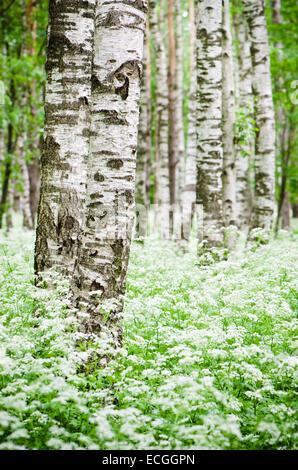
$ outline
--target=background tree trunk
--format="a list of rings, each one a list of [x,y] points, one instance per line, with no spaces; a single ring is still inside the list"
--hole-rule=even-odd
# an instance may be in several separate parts
[[[175,199],[177,203],[181,203],[182,192],[184,183],[184,176],[185,172],[184,163],[184,154],[185,150],[184,135],[183,110],[183,54],[182,21],[182,8],[180,0],[174,0],[174,8],[176,23],[176,51],[175,84],[175,137],[176,141],[175,145],[176,153],[176,195]]]
[[[236,192],[235,169],[234,140],[235,110],[234,85],[233,59],[231,27],[230,22],[230,9],[229,0],[223,0],[223,68],[222,73],[223,79],[222,108],[223,116],[222,121],[223,143],[223,218],[225,226],[236,225]],[[235,241],[233,235],[228,233],[226,242],[231,249]]]
[[[150,59],[148,52],[149,32],[146,25],[146,32],[144,48],[141,87],[141,97],[140,112],[138,134],[138,145],[136,167],[136,197],[136,238],[143,237],[146,235],[147,213],[149,203],[147,189],[147,185],[148,165],[150,161],[148,158],[148,152],[150,155],[150,142],[148,138],[148,133],[150,137],[150,119],[148,115],[150,112],[150,97],[148,97],[148,82],[150,79],[150,75],[148,78],[148,67],[147,65]]]
[[[169,45],[169,66],[168,77],[169,99],[169,168],[170,190],[170,236],[173,236],[174,226],[174,206],[176,201],[177,191],[177,167],[178,161],[177,148],[176,146],[177,142],[176,138],[177,134],[176,107],[176,92],[175,94],[176,85],[175,81],[176,75],[176,46],[174,26],[174,5],[173,0],[168,0],[168,23]]]
[[[33,123],[28,130],[29,146],[32,153],[32,159],[27,164],[29,178],[30,194],[30,207],[32,219],[34,224],[37,211],[40,187],[40,167],[39,163],[40,143],[39,130],[37,126],[38,122],[37,109],[36,102],[38,98],[36,88],[36,80],[33,79],[30,83],[29,88],[29,101],[30,111],[33,118]],[[26,11],[26,22],[27,30],[29,33],[29,41],[27,45],[27,54],[32,57],[36,55],[36,37],[37,21],[33,18],[36,5],[36,0],[28,0]]]
[[[254,118],[253,109],[254,105],[253,101],[252,82],[251,46],[246,21],[241,14],[234,14],[233,19],[235,34],[238,45],[237,61],[239,74],[238,85],[238,109],[247,118]],[[250,221],[252,206],[251,170],[250,167],[254,157],[254,150],[255,142],[252,134],[248,140],[240,145],[236,141],[236,205],[237,223],[240,228],[244,228],[249,225]]]
[[[194,211],[196,199],[196,161],[197,145],[196,122],[197,102],[196,98],[197,82],[195,63],[195,25],[194,4],[194,0],[190,0],[189,12],[190,22],[190,77],[191,75],[189,102],[188,108],[187,146],[185,168],[185,179],[182,196],[182,239],[188,241],[191,233],[192,217]]]
[[[253,90],[255,98],[255,111],[256,127],[259,129],[256,135],[255,158],[255,187],[254,208],[252,224],[252,228],[260,227],[269,230],[272,226],[274,206],[275,168],[275,129],[271,82],[269,50],[267,28],[263,0],[243,0],[244,13],[247,20],[251,39],[251,51],[253,70]]]
[[[156,223],[159,227],[162,238],[169,238],[169,207],[170,203],[169,170],[168,124],[169,120],[167,76],[167,61],[162,30],[162,26],[164,18],[163,7],[163,1],[160,2],[160,10],[158,18],[156,0],[151,0],[150,3],[152,11],[151,20],[151,24],[152,38],[155,50],[156,72],[156,121],[155,164],[155,185]]]

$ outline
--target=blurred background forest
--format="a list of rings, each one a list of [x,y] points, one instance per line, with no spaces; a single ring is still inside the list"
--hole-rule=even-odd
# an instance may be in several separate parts
[[[1,177],[0,226],[10,227],[12,223],[12,211],[23,213],[24,227],[34,228],[39,197],[40,159],[42,153],[45,91],[46,34],[48,17],[48,0],[2,0],[0,8],[0,149]],[[170,169],[170,186],[174,184],[171,177],[173,153],[178,152],[179,163],[176,168],[175,186],[182,188],[195,171],[192,162],[191,132],[194,113],[192,104],[195,100],[191,86],[195,57],[194,4],[192,0],[182,0],[174,2],[173,9],[168,9],[168,2],[160,0],[154,13],[150,15],[147,27],[141,107],[137,169],[136,194],[137,203],[156,203],[161,194],[157,188],[163,185],[163,175],[157,160],[163,158],[164,146]],[[289,224],[289,215],[298,216],[298,169],[296,132],[298,115],[296,106],[298,98],[297,59],[297,4],[295,0],[282,0],[281,4],[277,1],[267,1],[266,10],[270,47],[271,74],[277,135],[276,141],[275,194],[277,211],[285,229]],[[257,129],[251,105],[242,105],[239,83],[244,80],[241,73],[245,42],[241,36],[242,12],[240,3],[235,0],[231,4],[231,28],[233,44],[234,77],[236,102],[234,132],[236,171],[241,180],[244,164],[245,177],[253,198],[254,179],[251,146]],[[236,198],[241,193],[236,181]],[[161,114],[162,107],[167,107],[166,114]],[[173,195],[171,202],[177,202],[177,196]]]

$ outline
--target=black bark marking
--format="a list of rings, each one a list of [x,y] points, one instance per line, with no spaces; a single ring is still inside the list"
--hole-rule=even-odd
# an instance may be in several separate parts
[[[121,116],[116,110],[108,110],[102,109],[98,111],[105,116],[103,120],[103,122],[107,123],[107,124],[126,125],[128,125],[128,123],[126,119]],[[117,90],[115,90],[116,92],[117,94]]]
[[[94,174],[94,180],[98,182],[103,182],[105,179],[103,175],[98,172]]]
[[[107,167],[113,169],[120,169],[123,165],[124,164],[122,160],[120,159],[110,159],[107,163]]]
[[[115,89],[115,93],[121,96],[122,100],[126,100],[128,96],[129,92],[129,79],[123,75],[122,74],[118,74],[118,76],[116,77],[120,82],[124,77],[124,84],[120,87]]]

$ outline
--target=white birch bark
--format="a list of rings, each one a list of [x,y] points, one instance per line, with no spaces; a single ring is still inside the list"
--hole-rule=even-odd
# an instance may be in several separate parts
[[[195,46],[194,41],[195,33],[194,0],[190,0],[190,21],[190,71],[191,75],[190,84],[190,89],[188,109],[187,149],[186,151],[185,176],[182,197],[182,239],[188,241],[191,233],[192,216],[196,200],[196,165],[197,143],[196,123],[197,103],[196,96],[197,84],[197,80],[195,64]]]
[[[177,162],[176,169],[176,202],[181,203],[181,198],[184,182],[184,154],[185,148],[184,137],[183,114],[183,48],[182,25],[182,17],[181,0],[174,0],[174,8],[176,23],[176,56],[175,87],[175,113],[176,117],[175,128],[175,134],[176,158]]]
[[[223,173],[222,177],[223,187],[223,218],[225,226],[236,225],[236,192],[235,169],[234,140],[235,110],[234,85],[233,58],[231,29],[230,18],[230,7],[229,0],[223,0],[223,39],[222,43],[223,47],[222,70],[223,83],[222,102],[222,110],[223,114],[222,118],[223,158]],[[233,242],[233,237],[229,236],[227,242],[231,249]]]
[[[76,270],[74,287],[77,304],[81,311],[90,315],[84,326],[86,333],[100,333],[104,324],[108,327],[114,339],[115,344],[121,344],[121,329],[120,322],[122,306],[118,299],[125,292],[126,276],[134,214],[137,137],[139,114],[140,83],[147,2],[138,0],[129,0],[114,2],[98,0],[96,8],[96,20],[92,77],[91,122],[91,130],[88,169],[84,238]],[[108,318],[105,322],[102,302],[108,299],[114,304]]]
[[[248,117],[253,115],[252,111],[253,107],[252,76],[251,47],[246,20],[239,14],[234,14],[233,21],[235,34],[238,44],[237,65],[238,63],[238,101],[237,103],[239,110],[243,111]],[[249,141],[243,144],[241,148],[236,144],[236,204],[237,224],[241,229],[249,225],[251,215],[252,199],[252,192],[250,184],[250,180],[252,177],[250,165],[253,160],[255,143],[252,135]]]
[[[146,235],[147,212],[148,206],[147,185],[148,145],[148,135],[151,131],[148,127],[148,121],[149,107],[147,87],[148,87],[147,80],[148,82],[147,71],[147,61],[149,60],[147,42],[149,41],[149,37],[146,33],[145,38],[143,61],[143,70],[141,84],[141,96],[140,111],[138,133],[137,162],[136,160],[136,181],[135,185],[136,197],[135,195],[136,203],[136,238],[143,237]]]
[[[156,0],[150,0],[151,16],[151,24],[152,38],[155,51],[156,71],[156,127],[157,131],[156,138],[156,157],[155,161],[156,167],[155,171],[156,195],[156,203],[157,215],[156,213],[157,224],[162,238],[169,238],[169,215],[170,197],[169,174],[169,158],[168,135],[168,121],[169,123],[167,72],[167,60],[162,31],[162,25],[164,20],[163,7],[163,1],[160,2],[160,8],[159,19],[157,13],[157,7]]]
[[[25,228],[32,230],[33,228],[33,222],[30,205],[30,185],[28,169],[26,162],[26,152],[25,145],[26,133],[23,131],[18,140],[19,154],[19,162],[21,170],[22,186],[22,191],[21,196],[23,215],[23,224]]]
[[[222,116],[222,0],[203,0],[198,3],[196,12],[197,24],[197,82],[198,86],[197,93],[197,157],[197,202],[203,206],[203,224],[202,237],[209,247],[221,245],[223,240],[222,225],[222,179],[223,153],[221,124]]]
[[[255,154],[255,192],[252,228],[260,227],[269,230],[272,226],[274,207],[275,173],[275,128],[270,71],[270,61],[267,28],[264,7],[264,0],[242,0],[244,9],[244,13],[247,20],[251,39],[251,50],[253,70],[253,90],[256,101],[255,106],[256,126],[259,130],[256,135]]]
[[[47,75],[45,105],[45,117],[44,146],[41,164],[41,191],[38,214],[37,236],[35,250],[35,271],[39,278],[43,278],[42,273],[54,268],[71,278],[81,236],[86,186],[86,167],[89,144],[89,105],[91,93],[91,71],[94,28],[94,16],[95,0],[80,2],[73,0],[63,2],[59,0],[51,0],[49,10],[49,22],[47,42],[47,58],[46,69]]]

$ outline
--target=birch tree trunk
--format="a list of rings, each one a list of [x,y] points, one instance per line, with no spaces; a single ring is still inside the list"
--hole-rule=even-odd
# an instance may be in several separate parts
[[[26,147],[25,143],[27,135],[24,128],[18,140],[19,160],[21,170],[22,186],[22,191],[21,198],[22,202],[23,218],[23,226],[32,231],[33,227],[33,222],[30,205],[30,186],[29,175],[27,166],[26,161]]]
[[[188,112],[187,146],[185,168],[185,178],[182,196],[182,240],[188,241],[191,233],[192,216],[196,200],[196,162],[197,144],[196,121],[197,103],[196,99],[197,81],[195,62],[195,28],[194,5],[194,0],[191,0],[189,9],[190,25],[190,72],[191,76]]]
[[[222,109],[223,115],[222,119],[223,157],[223,172],[222,176],[223,188],[223,218],[225,226],[228,227],[232,225],[236,225],[236,192],[235,169],[234,140],[235,110],[234,85],[233,59],[232,40],[230,18],[230,7],[229,0],[223,0],[223,39],[222,43],[223,47],[222,72],[223,81],[222,104]],[[235,241],[233,235],[228,233],[226,241],[230,249]]]
[[[96,8],[96,20],[92,77],[91,122],[91,132],[89,153],[84,238],[76,269],[74,290],[78,308],[84,313],[90,314],[84,326],[85,333],[100,333],[104,325],[108,328],[116,345],[121,343],[121,329],[120,322],[122,306],[119,297],[125,292],[126,276],[134,214],[137,137],[139,110],[140,86],[144,36],[147,8],[147,2],[136,0],[119,0],[116,7],[114,2],[98,0]],[[103,303],[108,299],[112,305],[107,320],[104,315]]]
[[[203,224],[202,237],[206,242],[207,247],[211,247],[221,245],[223,240],[222,225],[222,185],[223,149],[221,124],[222,114],[222,0],[201,0],[197,6],[197,82],[198,86],[197,97],[197,203],[203,205]]]
[[[238,88],[238,109],[248,117],[253,117],[253,108],[252,75],[251,46],[246,21],[241,14],[234,14],[233,19],[235,34],[238,44],[238,49],[237,60],[239,73]],[[252,206],[252,192],[250,184],[251,174],[250,165],[253,160],[255,142],[252,135],[249,140],[240,146],[236,143],[236,207],[237,221],[240,228],[243,228],[249,225],[250,221]]]
[[[173,236],[174,226],[174,206],[176,201],[177,191],[177,167],[178,161],[176,143],[176,135],[177,131],[176,126],[176,110],[175,91],[176,85],[175,81],[176,63],[176,45],[174,27],[174,4],[173,0],[168,0],[168,24],[169,46],[169,61],[168,80],[169,102],[169,169],[170,191],[170,236]]]
[[[34,78],[29,85],[29,97],[28,97],[31,115],[33,116],[33,122],[31,126],[28,130],[28,137],[30,141],[30,149],[32,153],[32,157],[31,161],[27,163],[27,169],[29,177],[30,195],[30,204],[31,216],[34,224],[37,211],[40,187],[40,170],[39,161],[40,141],[39,134],[36,123],[37,121],[37,96],[36,81]],[[36,7],[36,0],[28,0],[26,8],[26,26],[29,33],[29,44],[27,44],[27,54],[32,57],[36,54],[35,47],[36,49],[36,38],[37,22],[34,18],[34,11]]]
[[[38,213],[38,219],[35,252],[35,271],[40,280],[52,267],[71,278],[79,244],[81,240],[86,186],[86,173],[89,144],[89,105],[91,94],[91,71],[94,28],[94,16],[95,0],[91,0],[84,2],[51,0],[49,8],[49,22],[47,42],[47,60],[46,67],[47,77],[45,103],[45,117],[44,146],[41,164],[41,192]]]
[[[157,224],[159,226],[162,238],[169,238],[169,217],[170,195],[169,170],[168,126],[169,119],[168,100],[167,71],[167,61],[166,54],[161,26],[164,20],[163,9],[163,0],[161,0],[159,18],[157,14],[157,5],[156,0],[150,0],[150,6],[152,10],[151,21],[151,27],[153,44],[155,49],[156,73],[156,132],[155,161],[156,166],[155,171],[156,195],[155,200],[157,212],[156,214]]]
[[[136,182],[135,186],[136,190],[136,238],[143,237],[146,235],[147,216],[148,204],[149,204],[147,190],[148,158],[148,146],[150,143],[148,137],[148,133],[150,136],[150,129],[148,125],[150,122],[149,115],[150,98],[148,102],[148,82],[150,79],[150,75],[148,78],[148,69],[147,64],[150,59],[148,52],[149,32],[146,26],[146,32],[144,48],[143,63],[143,70],[141,84],[141,98],[139,122],[138,135],[138,145],[136,167]]]
[[[289,230],[290,228],[290,195],[288,190],[287,192],[287,176],[288,166],[290,162],[290,156],[289,147],[290,143],[289,134],[290,130],[289,129],[290,125],[287,120],[282,104],[280,104],[276,110],[276,119],[277,129],[276,144],[277,154],[279,155],[281,170],[281,178],[276,221],[275,228],[275,233],[277,234],[279,226],[280,218],[282,219],[282,228]],[[281,0],[272,0],[272,18],[274,23],[279,25],[282,24],[281,9]],[[275,88],[278,93],[285,93],[283,80],[280,76],[275,78]],[[278,59],[281,61],[282,43],[278,42],[274,44],[280,53]]]
[[[183,48],[182,25],[182,17],[181,0],[174,0],[174,8],[176,23],[176,56],[175,79],[175,137],[176,141],[175,145],[176,149],[176,202],[181,203],[182,192],[184,183],[184,154],[185,150],[183,116]]]
[[[255,104],[256,126],[259,130],[256,135],[255,154],[255,189],[254,208],[252,228],[260,227],[269,230],[272,226],[274,206],[275,164],[275,128],[270,71],[270,61],[267,28],[264,7],[264,0],[242,0],[244,8],[244,13],[247,20],[251,39],[251,51],[253,70],[253,90],[256,101]]]

